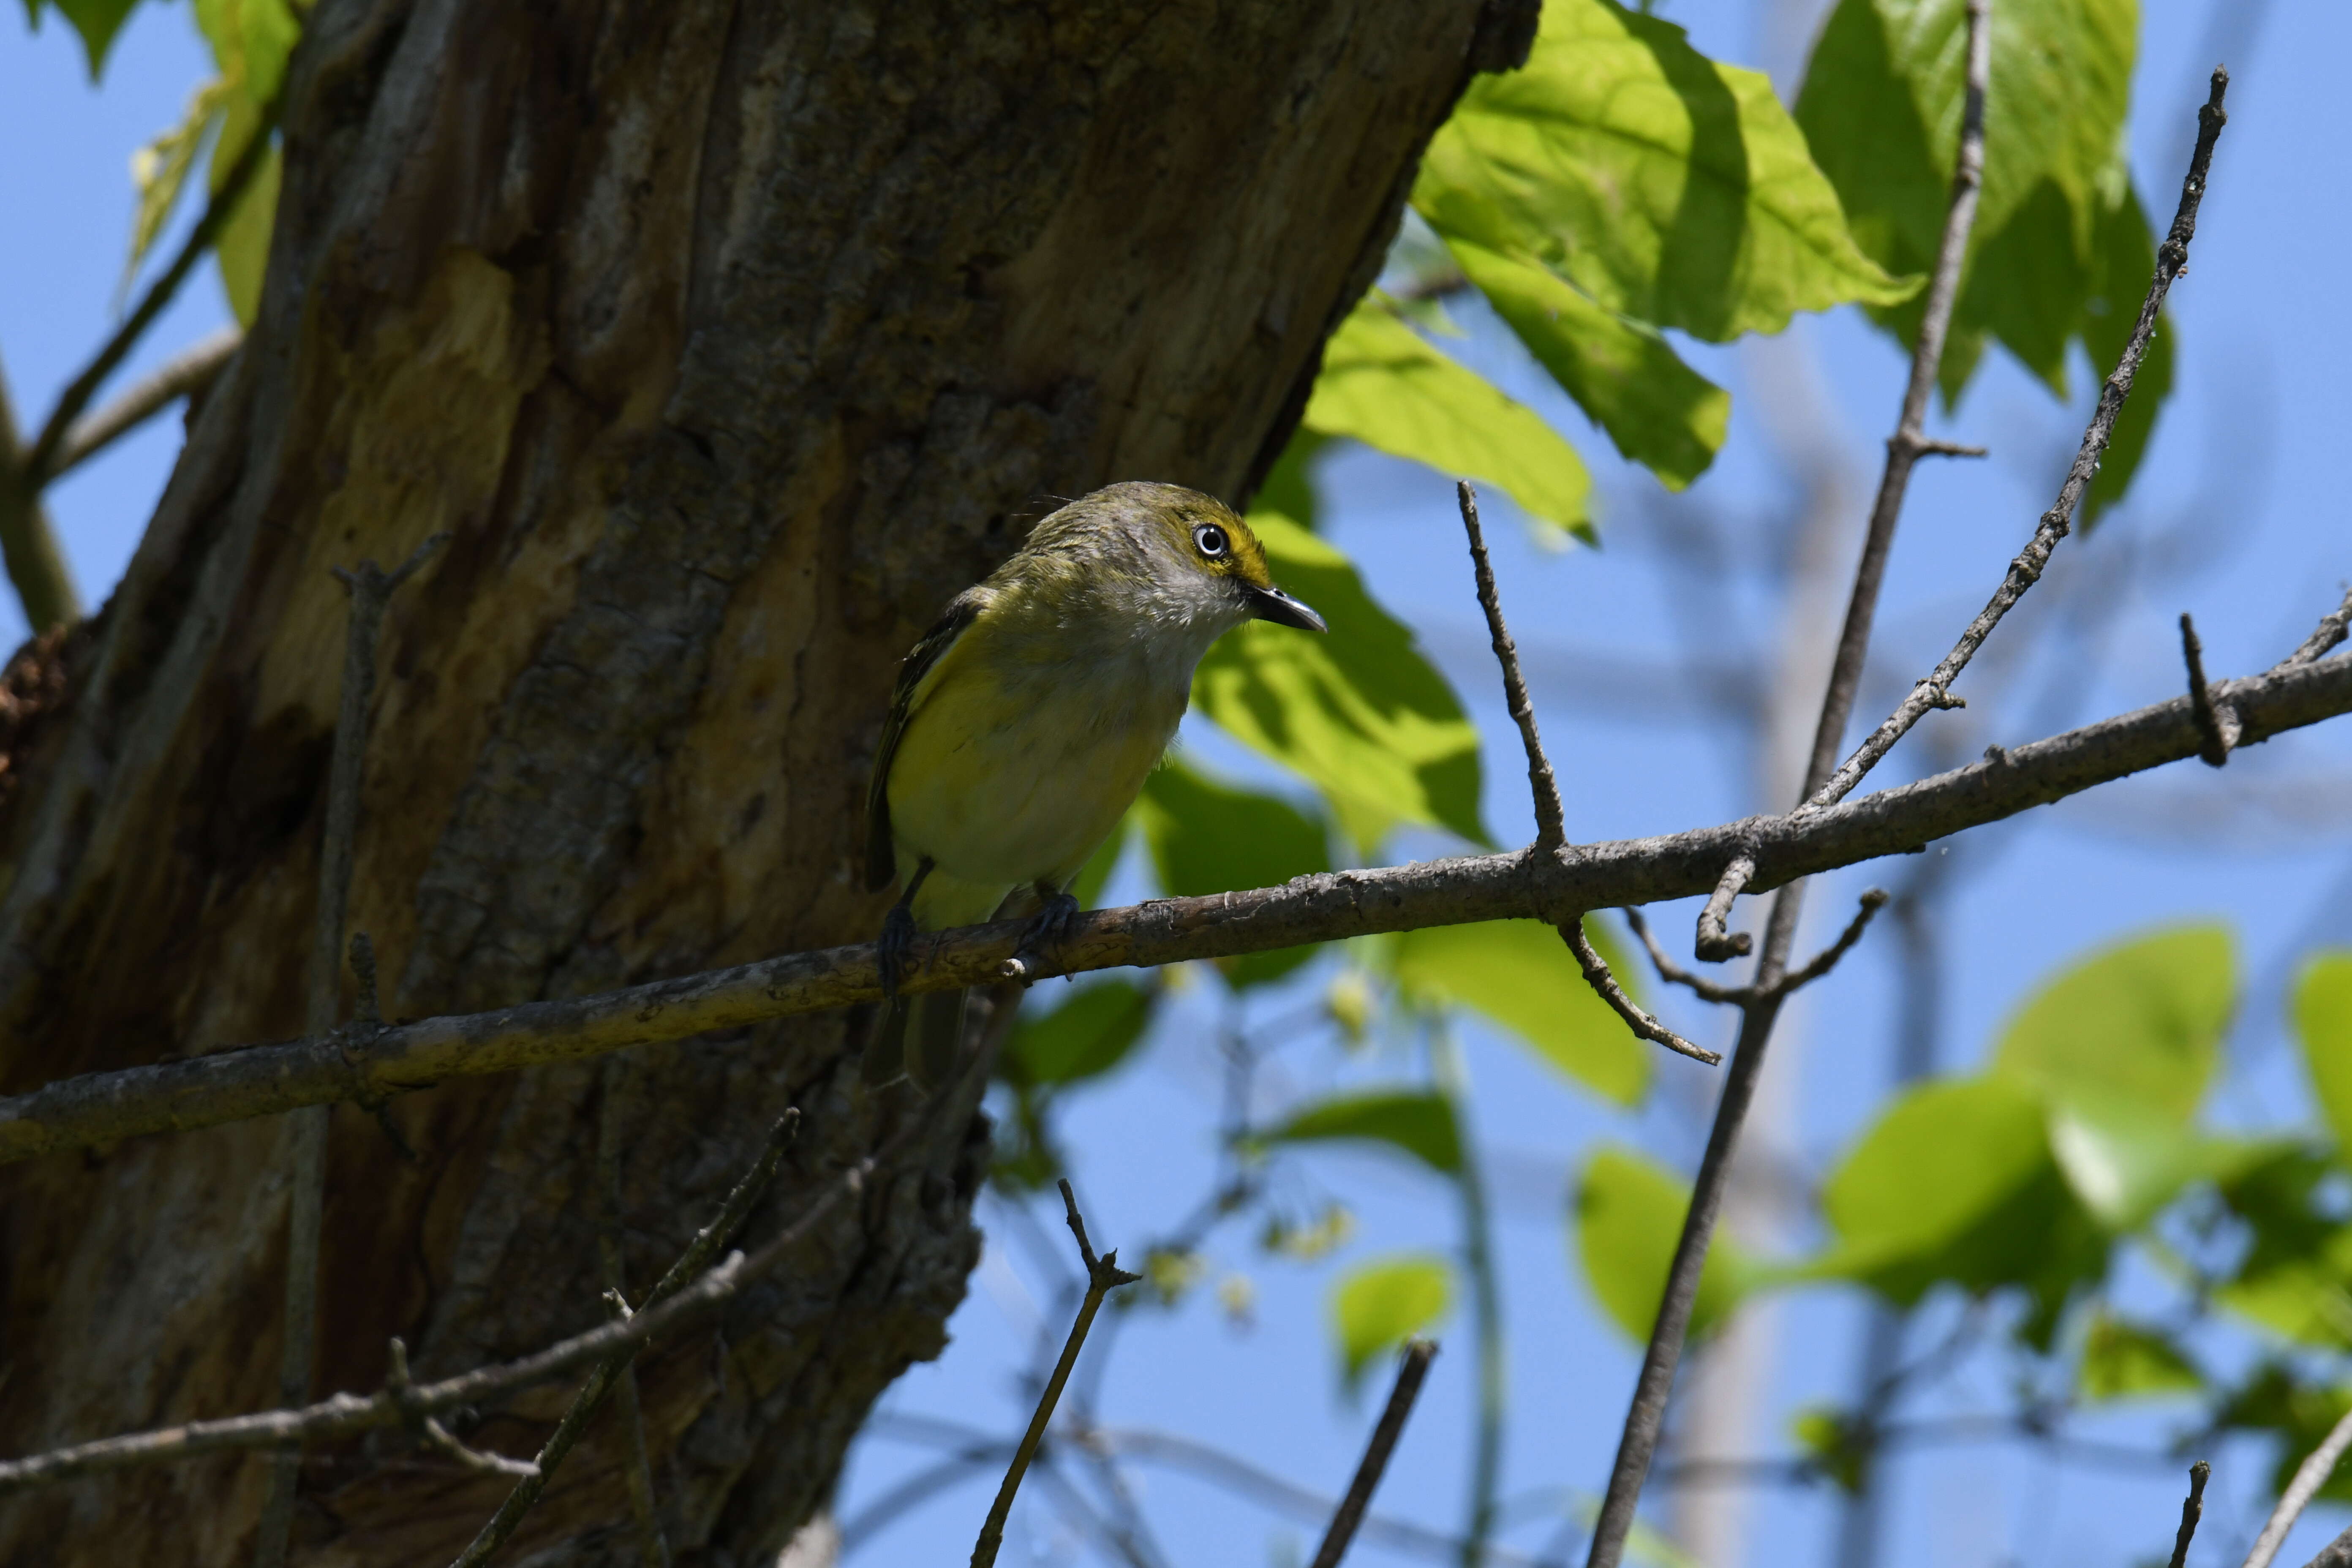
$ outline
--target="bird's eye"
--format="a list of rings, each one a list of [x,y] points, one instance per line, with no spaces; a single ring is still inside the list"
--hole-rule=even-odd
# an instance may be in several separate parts
[[[1214,523],[1201,523],[1194,528],[1193,536],[1196,547],[1203,556],[1212,559],[1222,558],[1229,552],[1229,542],[1225,531]]]

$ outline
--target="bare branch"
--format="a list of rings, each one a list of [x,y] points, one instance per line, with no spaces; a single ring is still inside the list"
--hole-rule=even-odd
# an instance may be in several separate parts
[[[2352,1568],[2352,1528],[2347,1528],[2317,1552],[2305,1568]]]
[[[1415,1338],[1406,1343],[1391,1392],[1348,1490],[1336,1510],[1310,1568],[1338,1568],[1359,1527],[1407,1419],[1438,1347],[1433,1342]]]
[[[731,1277],[728,1296],[756,1274],[751,1262],[731,1270],[716,1270],[689,1286],[746,1216],[767,1185],[799,1126],[799,1110],[791,1108],[772,1127],[760,1158],[730,1194],[718,1216],[698,1235],[648,1294],[642,1309],[633,1315],[624,1305],[606,1329],[632,1331],[666,1315],[656,1310],[669,1302],[672,1315],[684,1316],[676,1310],[725,1271]],[[542,1495],[549,1481],[612,1389],[652,1335],[645,1332],[607,1349],[541,1449],[532,1467],[457,1561],[457,1568],[478,1568],[493,1555]],[[843,1196],[858,1189],[873,1158],[843,1173],[783,1235],[762,1249],[760,1258],[781,1260],[786,1237],[797,1239]],[[568,1342],[577,1345],[595,1337],[593,1332]]]
[[[2315,662],[2346,640],[2348,629],[2352,629],[2352,589],[2347,589],[2342,603],[2336,610],[2323,617],[2314,632],[2282,665],[2298,665]]]
[[[1802,884],[1790,885],[1772,901],[1731,1068],[1725,1080],[1592,1534],[1588,1568],[1618,1568],[1658,1439],[1739,1132],[1755,1092],[1783,995],[1779,990],[1801,913]],[[1849,721],[1868,648],[1885,565],[1924,433],[1923,425],[1958,295],[1982,177],[1985,104],[1990,68],[1989,0],[1969,0],[1964,103],[1951,191],[1906,390],[1818,720],[1803,786],[1808,795],[1819,789]],[[1699,957],[1717,962],[1749,945],[1725,931],[1730,903],[1744,886],[1755,886],[1765,857],[1760,840],[1731,860],[1709,897],[1694,947]]]
[[[335,570],[350,598],[346,646],[320,853],[312,948],[309,963],[305,1028],[313,1038],[334,1032],[340,1009],[343,938],[352,876],[359,801],[382,625],[392,594],[447,536],[437,534],[422,544],[398,572],[388,576],[369,559],[352,571]],[[322,1222],[330,1110],[322,1104],[293,1111],[285,1131],[289,1200],[281,1331],[280,1403],[289,1407],[309,1400],[316,1325],[317,1279]],[[286,1558],[301,1458],[299,1442],[276,1455],[257,1536],[255,1568],[280,1568]]]
[[[1804,810],[1822,807],[1842,799],[1927,710],[1948,703],[1950,688],[2004,616],[2040,578],[2056,547],[2071,529],[2074,513],[2097,471],[2174,279],[2184,269],[2216,140],[2227,118],[2222,105],[2229,74],[2219,67],[2212,74],[2208,102],[2200,110],[2200,130],[2175,218],[2158,250],[2155,272],[2118,363],[2103,385],[2096,407],[2053,506],[2042,515],[2033,537],[2012,563],[1997,592],[1941,662],[1809,800]]]
[[[68,431],[88,406],[97,390],[126,357],[212,246],[270,152],[278,108],[274,101],[266,108],[248,144],[227,172],[175,257],[86,368],[67,386],[26,453],[22,468],[23,484],[36,495],[56,475]]]
[[[1538,851],[1552,852],[1565,843],[1564,814],[1554,771],[1542,747],[1515,644],[1506,624],[1480,525],[1475,489],[1468,479],[1457,481],[1457,499],[1472,556],[1477,596],[1488,626],[1493,651],[1500,666],[1508,710],[1520,732],[1526,754],[1538,831],[1535,845]]]
[[[191,1458],[212,1453],[268,1448],[293,1440],[336,1439],[465,1405],[479,1405],[622,1353],[633,1355],[653,1338],[690,1327],[716,1314],[750,1285],[782,1263],[824,1217],[925,1129],[925,1119],[914,1119],[874,1153],[846,1168],[819,1193],[793,1223],[749,1258],[738,1252],[712,1268],[709,1260],[744,1219],[774,1170],[798,1122],[798,1110],[788,1110],[776,1125],[763,1155],[648,1297],[647,1306],[625,1321],[610,1322],[515,1361],[490,1365],[396,1394],[390,1387],[370,1397],[341,1393],[310,1405],[184,1425],[84,1443],[0,1464],[0,1495],[88,1475]]]
[[[981,1530],[971,1562],[973,1568],[987,1568],[995,1562],[1013,1502],[1034,1455],[1098,1310],[1110,1289],[1139,1281],[1142,1276],[1118,1268],[1116,1249],[1098,1258],[1092,1249],[1068,1180],[1059,1182],[1068,1225],[1074,1236],[1087,1275],[1087,1289],[1062,1352],[1042,1392],[1029,1426],[1014,1453],[998,1493]]]
[[[2183,611],[2179,620],[2192,711],[2202,741],[2200,756],[2210,767],[2223,767],[2237,740],[2239,727],[2235,712],[2224,702],[2217,702],[2205,675],[2201,646],[2189,614]]]
[[[1990,455],[1988,447],[1979,445],[1970,445],[1922,437],[1910,444],[1916,456],[1937,456],[1959,458],[1983,458]]]
[[[1087,912],[1053,953],[1051,974],[1162,965],[1376,933],[1507,918],[1534,918],[1556,926],[1593,910],[1696,896],[1708,890],[1729,858],[1752,856],[1759,890],[1922,846],[2163,763],[2196,756],[2200,745],[2187,695],[1804,816],[1755,817],[1669,836],[1580,846],[1553,858],[1513,853],[1313,875],[1281,886]],[[376,1101],[443,1080],[601,1056],[614,1049],[878,1000],[881,993],[872,944],[801,952],[603,994],[398,1024],[363,1042],[326,1038],[215,1051],[169,1062],[70,1078],[0,1101],[0,1163],[152,1133],[221,1124],[311,1104]],[[2243,723],[2242,746],[2352,711],[2352,660],[2334,658],[2221,684]],[[939,933],[925,968],[904,982],[909,993],[990,984],[1018,945],[1028,922],[1010,921]],[[186,1048],[178,1041],[113,1047],[121,1058]]]
[[[1683,985],[1705,1001],[1723,1005],[1744,1005],[1753,994],[1751,986],[1723,986],[1683,968],[1669,957],[1656,939],[1637,908],[1628,907],[1621,911],[1633,932],[1645,948],[1660,978],[1667,983]]]
[[[45,482],[54,482],[179,399],[198,395],[214,381],[242,345],[244,333],[236,327],[225,327],[190,345],[98,411],[75,421],[66,434]]]
[[[1889,901],[1890,896],[1885,890],[1874,888],[1862,894],[1857,912],[1836,941],[1805,965],[1786,974],[1776,985],[1777,994],[1786,995],[1827,974],[1861,939],[1876,912]]]
[[[2285,1538],[2319,1489],[2330,1479],[2352,1441],[2352,1413],[2347,1413],[2299,1466],[2245,1558],[2242,1568],[2267,1568]]]
[[[1633,1003],[1614,978],[1606,963],[1589,940],[1580,917],[1557,928],[1574,955],[1589,985],[1614,1010],[1635,1036],[1661,1045],[1676,1053],[1712,1066],[1721,1064],[1721,1054],[1707,1050],[1671,1031]]]
[[[600,1204],[599,1250],[606,1288],[604,1294],[615,1318],[629,1317],[622,1241],[625,1213],[621,1173],[625,1116],[631,1104],[631,1093],[641,1081],[627,1056],[617,1053],[605,1057],[601,1075],[597,1168]],[[640,1568],[669,1568],[670,1552],[658,1523],[635,1370],[633,1363],[621,1368],[614,1385],[625,1442],[625,1476],[639,1546]]]
[[[472,1448],[452,1435],[435,1416],[413,1408],[414,1389],[404,1340],[395,1336],[390,1341],[385,1389],[402,1413],[404,1420],[413,1426],[421,1443],[457,1463],[463,1468],[474,1474],[536,1475],[536,1467],[529,1462]]]
[[[2185,1568],[2187,1554],[2201,1515],[2202,1497],[2210,1471],[2210,1463],[2201,1459],[2191,1465],[2189,1472],[2189,1490],[2182,1505],[2181,1519],[2168,1568]]]

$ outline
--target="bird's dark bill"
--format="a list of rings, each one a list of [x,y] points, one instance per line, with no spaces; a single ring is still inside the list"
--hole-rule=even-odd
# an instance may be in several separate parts
[[[1328,631],[1328,626],[1319,615],[1299,600],[1277,589],[1251,587],[1248,591],[1249,612],[1253,617],[1300,629],[1320,633]]]

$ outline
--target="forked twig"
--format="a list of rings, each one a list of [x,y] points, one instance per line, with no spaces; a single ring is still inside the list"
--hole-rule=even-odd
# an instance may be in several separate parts
[[[1332,1517],[1310,1568],[1337,1568],[1352,1541],[1409,1415],[1438,1346],[1433,1342],[1415,1338],[1406,1344],[1389,1399],[1370,1439],[1349,1487]]]
[[[1678,1054],[1712,1066],[1721,1064],[1722,1054],[1704,1048],[1673,1032],[1634,1003],[1612,974],[1605,961],[1591,942],[1580,918],[1557,928],[1577,960],[1586,981],[1638,1037],[1653,1041]]]
[[[2242,1568],[2268,1568],[2277,1551],[2315,1495],[2331,1477],[2352,1442],[2352,1412],[2347,1412],[2297,1468],[2285,1491],[2281,1496],[2244,1560]]]
[[[1076,1239],[1087,1279],[1087,1290],[1061,1354],[1041,1394],[1031,1421],[1015,1452],[979,1535],[971,1561],[972,1568],[987,1568],[995,1562],[1014,1497],[1044,1437],[1045,1432],[1099,1308],[1109,1290],[1139,1281],[1142,1277],[1116,1267],[1117,1249],[1097,1258],[1090,1245],[1068,1180],[1057,1184],[1065,1202],[1066,1221]]]
[[[1488,626],[1492,648],[1500,665],[1508,710],[1519,731],[1525,748],[1537,829],[1536,848],[1548,854],[1565,843],[1564,814],[1554,771],[1543,749],[1515,644],[1506,624],[1480,524],[1475,489],[1467,479],[1457,481],[1457,500],[1469,543],[1477,595]]]
[[[2352,631],[2352,589],[2347,589],[2338,608],[2323,617],[2312,635],[2275,668],[2284,668],[2315,662],[2346,640],[2348,631]]]
[[[385,1387],[414,1428],[421,1443],[473,1473],[527,1476],[538,1473],[533,1464],[471,1447],[451,1434],[434,1415],[413,1406],[415,1394],[404,1340],[395,1336],[390,1341]]]
[[[1864,891],[1856,912],[1836,941],[1803,966],[1784,974],[1773,986],[1774,994],[1786,995],[1826,975],[1862,938],[1877,911],[1890,902],[1890,895],[1883,889],[1874,888]]]
[[[392,592],[415,574],[448,536],[437,533],[421,543],[401,567],[387,576],[371,559],[332,574],[346,586],[350,600],[346,646],[320,853],[312,946],[307,978],[305,1029],[314,1038],[333,1033],[339,1015],[346,921],[370,714],[383,623]],[[318,1273],[331,1108],[317,1105],[290,1113],[286,1127],[289,1202],[281,1331],[280,1401],[297,1406],[309,1399],[316,1329]],[[275,1455],[257,1538],[255,1568],[278,1568],[285,1563],[302,1453],[298,1442]]]
[[[537,1455],[531,1474],[523,1478],[457,1561],[457,1568],[479,1568],[503,1543],[539,1500],[556,1468],[562,1462],[622,1373],[642,1350],[645,1341],[639,1338],[604,1353]],[[692,1283],[744,1220],[767,1186],[799,1126],[797,1108],[788,1109],[772,1126],[760,1157],[730,1193],[718,1215],[698,1234],[647,1295],[637,1312],[614,1318],[614,1326],[629,1325]],[[832,1204],[822,1199],[786,1233],[799,1232]]]

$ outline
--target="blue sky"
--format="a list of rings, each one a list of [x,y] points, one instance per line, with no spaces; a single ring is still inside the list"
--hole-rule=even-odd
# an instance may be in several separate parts
[[[2131,503],[2092,539],[2068,542],[2044,589],[2003,630],[2047,658],[2027,693],[1950,720],[2011,742],[2178,693],[2177,614],[2194,611],[2216,675],[2266,667],[2300,638],[2352,575],[2343,485],[2351,327],[2332,303],[2351,237],[2352,147],[2341,133],[2341,61],[2352,56],[2352,7],[2148,0],[2130,149],[2151,212],[2170,212],[2210,49],[2233,45],[2231,109],[2189,275],[2175,290],[2179,379]],[[2190,763],[1960,845],[1967,868],[1951,921],[1943,1062],[1964,1068],[2040,975],[2093,943],[2168,921],[2218,918],[2232,925],[2249,980],[2216,1120],[2266,1125],[2296,1116],[2301,1086],[2278,1017],[2284,967],[2320,941],[2352,944],[2352,725],[2244,753],[2219,776]],[[1773,636],[1781,586],[1748,573],[1695,647],[1686,587],[1664,571],[1655,485],[1625,466],[1489,322],[1467,311],[1462,353],[1556,420],[1601,476],[1603,550],[1548,555],[1496,526],[1497,566],[1579,838],[1614,837],[1714,821],[1763,805],[1735,736],[1606,697],[1598,655],[1682,677],[1689,658],[1754,658]],[[138,9],[98,91],[68,30],[0,16],[0,202],[16,242],[0,249],[0,353],[21,416],[36,420],[109,327],[131,215],[130,153],[176,116],[205,65],[186,7]],[[1496,1196],[1513,1376],[1506,1495],[1598,1489],[1635,1361],[1585,1294],[1563,1239],[1568,1184],[1599,1142],[1626,1142],[1687,1167],[1709,1102],[1702,1069],[1667,1063],[1654,1104],[1632,1117],[1601,1106],[1503,1040],[1474,1028],[1464,1037],[1480,1145]],[[1331,1268],[1267,1259],[1238,1231],[1214,1244],[1213,1278],[1244,1273],[1256,1290],[1252,1327],[1235,1328],[1204,1290],[1178,1311],[1131,1314],[1106,1366],[1104,1418],[1214,1442],[1318,1491],[1342,1484],[1372,1410],[1341,1396],[1322,1320]],[[1890,572],[1870,710],[1934,660],[2027,535],[2079,433],[2095,378],[2085,368],[2066,407],[1997,357],[1939,433],[1993,447],[1990,461],[1922,469]],[[2140,1561],[2168,1544],[2180,1489],[2175,1468],[2088,1467],[2013,1444],[1923,1451],[1898,1466],[1894,1568]],[[1328,531],[1450,673],[1488,736],[1488,822],[1507,839],[1530,830],[1513,737],[1484,650],[1444,479],[1364,452],[1330,465]],[[1215,983],[1201,977],[1140,1058],[1074,1107],[1068,1132],[1097,1243],[1130,1246],[1171,1226],[1210,1179],[1218,1106]],[[1052,1278],[1017,1217],[986,1206],[989,1248],[942,1360],[905,1378],[885,1406],[1013,1431],[1026,1405],[1013,1377],[1038,1330],[1059,1336]],[[1774,1070],[1792,1152],[1818,1169],[1864,1124],[1887,1083],[1892,973],[1882,931],[1804,1009]],[[163,419],[59,486],[50,502],[86,598],[98,602],[126,563],[178,446],[177,419]],[[1800,322],[1791,338],[1823,391],[1804,426],[1868,481],[1900,393],[1900,357],[1848,311]],[[1760,405],[1784,398],[1790,355],[1685,345],[1736,396],[1732,440],[1690,500],[1759,535],[1791,492]],[[1332,1152],[1299,1160],[1287,1195],[1303,1206],[1337,1193],[1357,1211],[1342,1261],[1454,1242],[1452,1201],[1423,1174],[1375,1156]],[[1462,1510],[1472,1356],[1458,1315],[1379,1506],[1450,1530]],[[1315,1532],[1172,1470],[1139,1468],[1137,1484],[1172,1562],[1280,1562],[1286,1531],[1304,1557]],[[1788,1301],[1759,1452],[1786,1451],[1788,1414],[1847,1392],[1859,1316],[1850,1297],[1822,1291]],[[989,1470],[905,1512],[856,1562],[960,1561],[996,1481]],[[1748,1517],[1751,1565],[1823,1562],[1838,1507],[1822,1490],[1765,1489]],[[1763,26],[1748,0],[1666,0],[1709,53],[1786,73],[1800,25]],[[2259,1519],[2268,1463],[2244,1446],[2216,1452],[2215,1501],[2192,1563],[2233,1563]],[[1266,1095],[1416,1073],[1403,1049],[1352,1059],[1314,1042],[1283,1055]],[[843,1500],[850,1515],[930,1457],[897,1436],[875,1434],[853,1454]],[[189,287],[131,363],[133,374],[228,320],[215,279]],[[1054,1561],[1065,1544],[1052,1509],[1024,1505],[1006,1560]],[[2085,1428],[2119,1443],[2153,1447],[2184,1415],[2156,1405]],[[1992,1365],[1970,1369],[1945,1409],[1993,1408],[2000,1392]],[[2318,1510],[2286,1548],[2298,1563],[2346,1520]],[[2087,641],[2050,636],[2063,607],[2107,611]],[[1832,878],[1813,905],[1839,916],[1869,876]],[[1236,750],[1204,733],[1192,740],[1206,764],[1251,773]],[[1712,1042],[1720,1021],[1677,1009],[1677,1027]],[[1888,778],[1919,768],[1925,732],[1887,764]],[[1669,938],[1686,942],[1690,909],[1657,912]],[[13,603],[0,607],[0,639],[21,633]]]

